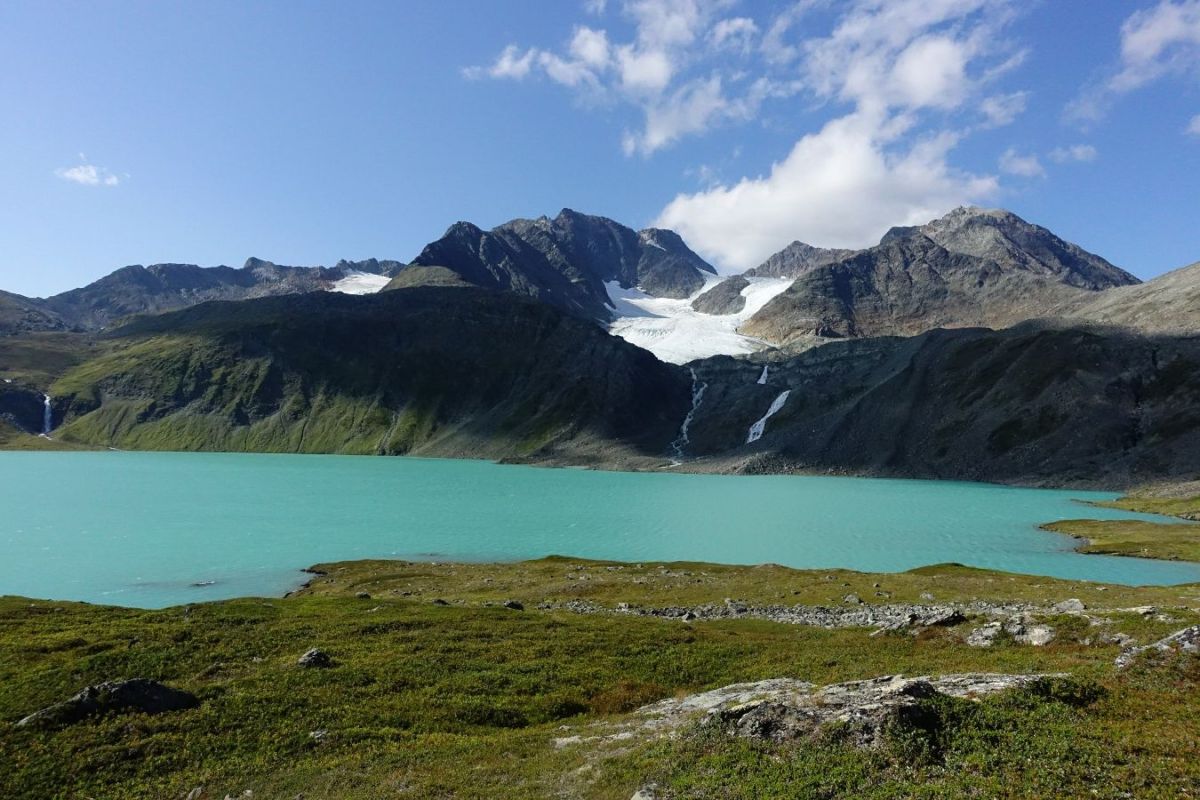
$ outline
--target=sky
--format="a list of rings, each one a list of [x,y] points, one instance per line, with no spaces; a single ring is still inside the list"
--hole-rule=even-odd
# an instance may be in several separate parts
[[[0,4],[0,289],[41,297],[79,286],[124,265],[169,262],[240,265],[251,256],[299,266],[373,257],[410,260],[457,219],[490,227],[512,218],[555,214],[565,206],[632,225],[672,227],[724,273],[746,270],[795,239],[822,246],[868,247],[893,225],[920,224],[964,203],[1007,208],[1145,278],[1200,260],[1200,0],[556,0],[412,2],[186,2],[10,0]]]

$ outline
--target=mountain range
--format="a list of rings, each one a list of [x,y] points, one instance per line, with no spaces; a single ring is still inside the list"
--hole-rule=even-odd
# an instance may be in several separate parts
[[[194,449],[439,455],[613,467],[735,471],[818,471],[1114,487],[1176,479],[1200,470],[1200,263],[1147,283],[1007,211],[961,208],[923,226],[892,228],[876,246],[856,251],[823,249],[796,242],[744,275],[721,277],[673,231],[633,228],[566,209],[554,218],[516,219],[487,231],[460,221],[411,261],[342,261],[333,267],[287,267],[252,258],[240,269],[173,264],[125,267],[88,286],[43,299],[0,294],[0,447],[42,430],[47,395],[54,444],[149,449]]]

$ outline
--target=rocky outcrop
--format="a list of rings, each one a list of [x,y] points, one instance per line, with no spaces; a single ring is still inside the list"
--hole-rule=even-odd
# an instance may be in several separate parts
[[[1129,648],[1123,652],[1115,661],[1117,668],[1124,669],[1134,663],[1142,654],[1153,653],[1165,654],[1176,653],[1185,653],[1200,654],[1200,625],[1195,625],[1179,631],[1149,645]]]
[[[1027,686],[1052,676],[972,673],[937,677],[919,677],[889,676],[832,685],[810,692],[795,687],[785,692],[768,691],[761,697],[731,705],[723,704],[710,711],[706,724],[719,726],[733,736],[781,742],[812,736],[830,725],[838,725],[850,743],[862,748],[876,747],[891,730],[905,731],[930,728],[938,724],[938,720],[926,712],[922,703],[939,695],[974,700],[1003,691]]]
[[[692,301],[691,305],[694,310],[703,313],[717,315],[737,314],[742,311],[746,303],[746,299],[741,292],[751,284],[744,276],[732,276],[721,281]]]
[[[55,728],[74,724],[89,717],[108,713],[133,712],[156,714],[193,708],[199,705],[199,699],[190,693],[166,686],[156,681],[144,679],[134,679],[118,682],[107,682],[87,687],[69,699],[37,711],[16,723],[18,727]]]
[[[609,219],[564,209],[556,218],[516,219],[486,231],[466,221],[453,224],[442,238],[427,245],[413,263],[421,267],[443,267],[469,283],[531,297],[577,316],[607,321],[611,313],[605,282],[615,282],[626,288],[637,287],[651,295],[682,299],[702,288],[705,274],[716,274],[712,267],[688,248],[676,233],[658,228],[636,232]]]
[[[800,241],[794,241],[784,249],[774,254],[761,264],[743,273],[749,277],[795,278],[814,269],[843,260],[855,254],[856,250],[815,247]]]
[[[1060,674],[1022,674],[966,673],[941,676],[886,676],[819,687],[807,681],[780,677],[751,683],[740,683],[678,698],[670,698],[637,709],[628,721],[595,736],[577,735],[562,737],[555,742],[558,747],[619,742],[635,737],[653,738],[670,735],[688,725],[718,726],[730,735],[778,742],[810,736],[831,725],[838,723],[856,745],[867,748],[879,743],[881,733],[889,728],[921,725],[921,716],[916,713],[922,703],[940,695],[972,701],[1011,689],[1034,686],[1064,677]]]
[[[1018,615],[1003,621],[992,621],[971,631],[965,639],[966,644],[973,647],[990,647],[998,641],[1002,634],[1007,634],[1015,643],[1036,646],[1048,645],[1055,637],[1055,630],[1047,625],[1035,623],[1025,615]]]
[[[543,610],[561,610],[583,614],[607,613],[680,620],[685,622],[739,619],[758,619],[785,624],[803,625],[829,629],[842,628],[875,628],[881,630],[899,630],[935,626],[954,626],[966,621],[969,614],[1019,619],[1031,613],[1045,610],[1030,604],[1020,603],[997,604],[980,601],[962,604],[867,604],[855,602],[845,606],[757,605],[728,599],[724,603],[684,606],[644,607],[621,602],[611,609],[586,600],[572,600],[563,602],[544,602],[538,606]]]

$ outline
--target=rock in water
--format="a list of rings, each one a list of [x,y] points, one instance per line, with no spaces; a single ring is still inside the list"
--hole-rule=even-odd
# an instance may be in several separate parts
[[[199,705],[199,699],[188,692],[172,688],[149,679],[134,679],[125,681],[109,682],[89,686],[67,700],[39,710],[17,722],[17,727],[32,727],[53,728],[77,723],[88,717],[105,713],[130,711],[153,714],[193,708]]]
[[[323,669],[333,667],[333,660],[328,654],[317,648],[312,648],[304,653],[298,660],[298,665],[305,668],[318,668]]]

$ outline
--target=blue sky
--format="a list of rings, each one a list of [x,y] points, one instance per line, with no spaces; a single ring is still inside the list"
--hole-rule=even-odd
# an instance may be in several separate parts
[[[124,264],[172,261],[239,265],[251,254],[286,264],[331,264],[340,258],[410,258],[458,218],[489,227],[516,216],[552,215],[565,205],[634,225],[666,224],[726,271],[742,270],[796,238],[818,245],[863,246],[891,225],[921,222],[965,201],[1010,208],[1145,278],[1200,258],[1200,0],[1045,0],[799,0],[615,0],[491,2],[27,2],[8,0],[0,15],[0,289],[41,296],[81,285]]]

